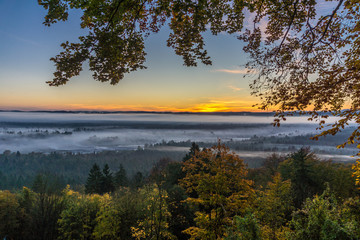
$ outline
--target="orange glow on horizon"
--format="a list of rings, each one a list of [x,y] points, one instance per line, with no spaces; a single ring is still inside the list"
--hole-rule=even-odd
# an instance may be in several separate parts
[[[257,112],[262,111],[253,106],[252,108],[253,103],[242,103],[221,101],[217,100],[204,103],[195,104],[188,106],[181,107],[175,106],[139,105],[128,105],[106,104],[97,105],[87,104],[76,104],[52,105],[45,105],[36,107],[28,106],[15,105],[11,106],[0,106],[0,110],[12,110],[35,111],[39,110],[54,111],[106,111],[133,111],[156,112],[190,112],[194,113],[219,112]]]
[[[227,101],[215,100],[211,100],[204,103],[193,104],[189,104],[190,106],[183,107],[167,105],[168,106],[148,105],[147,106],[141,105],[104,105],[95,105],[75,104],[71,104],[68,108],[72,110],[105,111],[139,111],[162,112],[194,112],[192,113],[201,112],[241,112],[245,111],[256,112],[262,111],[253,106],[254,102]]]
[[[257,102],[251,101],[240,101],[232,100],[234,101],[209,100],[202,103],[193,104],[189,103],[185,106],[178,106],[169,104],[160,106],[158,105],[146,105],[138,104],[134,105],[106,104],[63,104],[59,105],[55,104],[33,104],[25,105],[21,104],[5,105],[0,104],[0,109],[5,111],[9,110],[32,111],[96,111],[113,112],[120,111],[138,112],[136,111],[145,112],[185,112],[196,113],[237,112],[271,112],[276,110],[276,108],[273,109],[261,110],[253,106]],[[347,109],[351,107],[352,104],[346,103],[342,109]],[[311,110],[310,106],[307,110]]]

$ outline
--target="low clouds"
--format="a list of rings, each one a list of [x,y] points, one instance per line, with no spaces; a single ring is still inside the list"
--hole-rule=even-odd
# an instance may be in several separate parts
[[[232,74],[245,74],[249,73],[249,69],[245,69],[247,68],[243,69],[217,69],[212,71],[215,72],[222,72]]]
[[[243,69],[238,68],[235,68],[231,69],[216,69],[211,71],[214,72],[218,72],[232,74],[241,74],[243,75],[248,74],[252,74],[256,73],[256,70],[255,69],[241,68]]]
[[[234,91],[240,91],[244,89],[245,88],[234,87],[236,86],[229,85],[228,88],[232,89]]]
[[[108,104],[99,105],[93,104],[95,105],[89,104],[84,104],[78,103],[80,104],[71,104],[67,105],[66,109],[69,109],[75,111],[158,111],[160,112],[165,111],[169,111],[173,110],[170,107],[166,106],[146,105],[135,104],[133,105],[128,105]]]

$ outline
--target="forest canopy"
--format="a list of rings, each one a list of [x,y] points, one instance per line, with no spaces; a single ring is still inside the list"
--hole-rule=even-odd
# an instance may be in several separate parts
[[[107,164],[102,167],[95,163],[92,168],[85,168],[89,175],[84,187],[84,181],[75,190],[73,185],[61,186],[52,175],[37,174],[30,188],[26,187],[15,191],[0,190],[0,239],[29,240],[68,239],[87,239],[91,240],[120,239],[138,240],[143,239],[181,240],[212,239],[226,240],[237,239],[269,239],[286,240],[321,239],[360,239],[360,204],[359,191],[354,183],[351,169],[347,164],[321,160],[308,149],[303,148],[286,155],[271,154],[261,167],[250,169],[236,154],[220,143],[210,148],[203,148],[193,143],[188,153],[179,162],[163,158],[156,162],[150,171],[127,178],[127,170],[120,164],[111,170]],[[15,159],[9,159],[6,164],[10,165]],[[104,163],[104,158],[98,158],[99,162]],[[80,163],[76,161],[71,166],[76,166]],[[53,160],[49,157],[48,162]]]
[[[310,114],[310,119],[319,121],[320,128],[324,130],[320,135],[335,134],[342,129],[351,121],[360,122],[359,108],[360,104],[359,59],[360,40],[359,36],[360,2],[352,0],[324,1],[300,0],[273,1],[265,0],[246,1],[240,0],[224,1],[212,0],[107,0],[38,0],[39,4],[47,10],[44,23],[47,27],[57,22],[67,20],[70,8],[82,10],[81,27],[88,30],[88,35],[79,36],[79,42],[74,43],[66,42],[61,44],[64,50],[52,59],[56,67],[53,80],[47,83],[52,86],[65,85],[72,77],[80,74],[84,62],[88,62],[95,80],[116,84],[129,72],[147,68],[144,64],[146,55],[144,42],[147,36],[158,32],[164,25],[168,25],[170,29],[167,45],[174,49],[175,53],[182,57],[186,66],[196,66],[200,62],[207,65],[212,64],[205,48],[203,34],[209,31],[214,35],[225,33],[236,35],[240,40],[245,42],[244,50],[249,56],[249,61],[246,66],[250,72],[256,72],[254,79],[250,86],[254,95],[260,98],[259,108],[264,110],[277,109],[277,117],[274,124],[278,125],[281,120],[286,120],[285,116],[293,111]],[[345,144],[352,144],[359,141],[360,129],[356,128]],[[330,115],[337,116],[341,119],[325,129],[326,119]],[[251,18],[253,23],[252,27],[244,28],[244,18]]]

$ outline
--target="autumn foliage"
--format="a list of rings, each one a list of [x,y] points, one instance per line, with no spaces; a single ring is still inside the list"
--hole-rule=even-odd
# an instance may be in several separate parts
[[[90,182],[99,180],[104,190],[109,182],[118,186],[113,190],[109,188],[107,193],[84,193],[90,189],[83,186],[76,191],[69,186],[62,190],[51,188],[51,181],[41,176],[36,178],[31,189],[24,187],[21,191],[13,192],[6,190],[0,190],[0,238],[19,240],[76,239],[103,240],[123,239],[180,240],[192,239],[211,240],[253,240],[348,239],[360,239],[360,198],[350,166],[320,160],[306,148],[285,156],[271,155],[260,168],[249,169],[239,157],[225,146],[220,143],[210,148],[201,148],[195,144],[181,162],[175,162],[164,158],[156,164],[147,178],[138,173],[126,181],[126,186],[113,178],[103,179],[105,175],[112,176],[111,169],[105,165],[103,177],[94,179],[94,174],[99,175],[100,167],[96,166],[89,170],[88,186],[95,186]],[[126,170],[121,166],[116,175],[126,176]]]
[[[247,171],[243,162],[235,153],[231,153],[228,148],[220,144],[211,148],[196,152],[193,157],[184,162],[183,167],[183,171],[187,174],[184,178],[180,180],[180,184],[185,188],[189,196],[186,200],[189,204],[197,207],[195,222],[197,226],[191,227],[184,231],[192,237],[189,239],[218,239],[224,236],[226,228],[232,225],[233,217],[238,214],[243,214],[245,210],[249,207],[254,194],[252,187],[252,181],[245,179]]]

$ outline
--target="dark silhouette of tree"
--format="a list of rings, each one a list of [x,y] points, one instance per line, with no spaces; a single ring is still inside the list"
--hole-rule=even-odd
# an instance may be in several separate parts
[[[58,235],[57,228],[57,223],[61,213],[64,208],[64,202],[62,197],[58,195],[52,194],[47,194],[39,193],[33,208],[32,209],[32,231],[33,237],[29,239],[47,240],[48,239],[56,239]]]
[[[46,193],[47,191],[47,179],[41,174],[37,174],[35,177],[35,178],[32,185],[32,189],[34,192],[41,193]]]
[[[188,228],[194,224],[194,213],[190,209],[189,204],[185,202],[187,196],[185,190],[179,186],[179,180],[185,177],[185,172],[182,171],[182,162],[172,161],[168,158],[162,158],[156,163],[150,172],[149,181],[154,182],[160,191],[164,189],[167,193],[167,197],[166,200],[167,204],[167,208],[170,213],[170,216],[168,220],[169,230],[175,235],[177,239],[188,239],[188,235],[183,232],[184,230]]]
[[[166,169],[169,164],[170,162],[171,164],[171,159],[167,158],[161,158],[153,167],[150,171],[149,178],[150,181],[162,186],[165,182],[166,174],[167,174]]]
[[[97,225],[94,230],[95,239],[132,239],[132,233],[131,228],[137,225],[139,220],[144,218],[144,210],[143,212],[144,199],[143,195],[138,191],[131,191],[127,188],[123,188],[118,191],[112,196],[112,200],[110,204],[108,204],[106,208],[101,208],[97,215]]]
[[[10,191],[0,191],[0,238],[3,239],[13,239],[16,237],[17,233],[19,230],[20,225],[18,217],[20,211],[19,204],[16,198],[15,194],[10,193]]]
[[[133,186],[131,187],[138,188],[142,187],[145,183],[145,178],[142,173],[138,171],[133,177],[132,180],[131,184]]]
[[[125,187],[128,186],[128,180],[127,173],[125,169],[122,164],[120,164],[119,169],[115,174],[115,184],[117,187],[121,186]]]
[[[55,175],[51,175],[47,173],[41,173],[36,175],[33,181],[32,187],[31,187],[33,191],[42,194],[58,194],[64,189],[66,185],[63,178]],[[20,175],[19,180],[18,178],[19,183],[23,183],[25,181],[24,180]]]
[[[200,149],[198,145],[199,144],[197,144],[194,142],[193,141],[189,151],[185,156],[183,159],[183,161],[185,161],[193,157],[196,153],[200,151]]]
[[[101,194],[103,193],[102,184],[103,179],[104,177],[101,171],[100,170],[99,166],[95,163],[91,169],[89,173],[88,178],[86,182],[85,188],[85,192],[88,194],[96,193]]]
[[[274,153],[272,154],[266,158],[261,167],[257,168],[249,168],[248,178],[254,181],[255,185],[257,188],[261,188],[266,187],[268,183],[272,181],[272,179],[276,173],[278,173],[279,169],[278,169],[281,162],[282,162],[287,158],[284,156],[282,156]]]
[[[114,179],[111,172],[109,167],[106,163],[103,169],[103,175],[101,183],[101,188],[103,193],[113,192],[115,190]]]
[[[318,183],[315,178],[314,167],[313,169],[315,155],[308,150],[310,149],[302,148],[300,150],[290,155],[288,160],[283,163],[281,167],[281,174],[284,179],[291,179],[291,190],[295,208],[300,208],[305,200],[312,197],[316,193],[317,193],[320,187]]]
[[[162,172],[163,176],[163,186],[165,190],[168,194],[167,203],[168,201],[168,209],[171,214],[169,221],[169,229],[179,240],[184,239],[188,239],[188,235],[183,232],[186,229],[194,225],[194,210],[190,208],[189,204],[185,201],[188,196],[187,195],[184,188],[179,185],[179,180],[185,178],[185,173],[182,169],[182,162],[171,162],[167,164]]]

